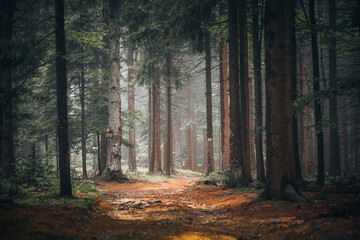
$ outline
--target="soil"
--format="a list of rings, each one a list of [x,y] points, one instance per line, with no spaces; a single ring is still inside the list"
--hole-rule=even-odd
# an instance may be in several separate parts
[[[300,203],[281,201],[257,201],[258,194],[255,189],[230,189],[222,190],[220,186],[206,185],[199,183],[196,178],[187,178],[174,176],[171,181],[150,182],[131,180],[126,183],[109,183],[99,182],[98,187],[102,193],[102,197],[97,199],[93,204],[93,209],[89,210],[74,207],[58,206],[0,206],[0,239],[186,239],[304,239],[360,239],[360,194],[346,194],[317,192],[313,193],[303,192],[304,196],[311,200],[306,203]]]

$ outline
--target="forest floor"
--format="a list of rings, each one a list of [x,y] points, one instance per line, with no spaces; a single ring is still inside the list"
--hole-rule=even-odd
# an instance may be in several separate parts
[[[66,206],[22,206],[8,207],[0,206],[0,239],[186,239],[290,239],[360,239],[360,194],[337,194],[321,192],[310,193],[306,192],[302,193],[311,201],[306,203],[300,203],[281,201],[254,201],[260,193],[254,189],[223,189],[219,186],[205,185],[196,178],[187,178],[174,176],[168,181],[150,181],[132,180],[126,183],[110,183],[98,182],[97,185],[103,196],[94,201],[90,210],[82,208]],[[77,197],[81,198],[81,193],[76,193]]]

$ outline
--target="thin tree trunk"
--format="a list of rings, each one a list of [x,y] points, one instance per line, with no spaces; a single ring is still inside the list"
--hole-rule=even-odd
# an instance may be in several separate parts
[[[265,181],[265,174],[263,152],[263,143],[262,124],[263,120],[262,109],[262,92],[261,69],[261,39],[259,38],[258,9],[258,0],[252,0],[252,24],[253,46],[253,57],[254,67],[255,89],[255,136],[256,158],[257,180],[264,183]]]
[[[221,119],[221,144],[222,166],[223,170],[230,165],[230,144],[229,140],[230,140],[229,117],[229,108],[228,97],[229,97],[228,93],[229,89],[228,84],[228,74],[227,70],[228,66],[227,55],[227,45],[224,39],[222,39],[219,44],[220,52],[220,97]]]
[[[193,170],[193,149],[192,126],[193,125],[188,122],[192,122],[192,109],[191,94],[191,90],[189,86],[187,89],[186,98],[188,103],[187,105],[188,107],[186,111],[186,116],[188,124],[187,123],[186,136],[186,144],[187,154],[187,158],[185,166],[185,169]]]
[[[154,133],[153,137],[154,159],[154,171],[157,172],[162,172],[161,157],[161,153],[160,149],[161,145],[160,132],[160,91],[159,87],[160,81],[160,70],[157,66],[154,70],[155,83],[154,86],[153,105],[154,109],[153,116],[154,120],[153,133]]]
[[[248,60],[248,48],[247,25],[247,5],[246,1],[242,1],[239,7],[239,35],[240,43],[239,47],[240,61],[240,99],[241,97],[240,106],[240,120],[242,149],[241,152],[242,156],[243,172],[244,178],[247,182],[251,182],[250,156],[250,150],[249,111],[250,106],[249,102],[249,93]]]
[[[149,174],[154,173],[154,165],[153,150],[154,152],[153,145],[153,128],[154,124],[153,111],[153,84],[151,84],[151,86],[149,88],[149,121],[148,132],[148,136],[149,152],[148,150],[149,158]]]
[[[1,53],[0,58],[0,90],[0,142],[0,161],[3,177],[8,178],[15,175],[15,159],[14,152],[12,114],[13,116],[12,99],[12,64],[13,58],[11,48],[12,50],[12,38],[13,18],[16,7],[16,0],[6,0],[0,2],[0,11],[1,15],[0,24],[1,43],[0,50]]]
[[[341,170],[340,158],[339,139],[338,119],[337,106],[338,108],[337,99],[336,95],[330,98],[329,107],[330,120],[332,121],[332,125],[330,128],[330,160],[329,175],[334,176],[339,175]],[[335,88],[337,83],[337,66],[336,59],[337,61],[336,41],[336,37],[332,36],[330,40],[329,55],[329,87]],[[335,31],[336,29],[336,0],[329,0],[329,18],[330,28]]]
[[[312,53],[313,75],[314,82],[313,85],[313,91],[317,93],[320,89],[319,78],[320,77],[319,70],[319,59],[318,46],[316,25],[315,16],[315,7],[314,0],[309,0],[309,8],[310,22],[312,26],[311,29],[311,37]],[[324,173],[324,143],[323,132],[321,128],[316,130],[317,146],[317,184],[324,185],[325,178]],[[319,101],[314,101],[314,108],[315,122],[316,128],[319,128],[321,125],[321,106]]]
[[[290,48],[291,54],[291,100],[293,104],[297,97],[297,85],[296,56],[296,40],[295,17],[295,4],[296,0],[290,0],[290,38],[291,44]],[[295,167],[296,178],[299,185],[303,185],[303,180],[301,170],[300,158],[299,153],[299,146],[298,125],[298,121],[294,112],[292,119],[293,139],[293,147]]]
[[[228,0],[228,7],[229,29],[229,84],[230,106],[229,112],[230,122],[230,185],[234,186],[240,182],[241,180],[243,169],[241,155],[240,122],[240,117],[239,89],[239,71],[238,48],[238,16],[237,5],[238,1],[234,0]]]
[[[132,47],[128,47],[128,106],[129,112],[134,113],[135,109],[134,93],[134,89],[133,76],[134,71],[133,67],[134,63],[133,53],[133,49]],[[134,147],[130,147],[129,150],[129,157],[128,161],[130,171],[135,171],[137,170],[136,161],[135,134],[135,122],[131,120],[130,124],[129,135],[129,142],[134,145]]]
[[[81,67],[80,86],[80,93],[81,113],[81,132],[82,160],[83,179],[86,179],[87,177],[86,155],[86,144],[85,125],[85,75],[84,77],[85,72],[84,68],[84,64],[82,64]]]
[[[166,144],[167,152],[166,161],[165,159],[163,160],[167,162],[165,170],[166,174],[166,175],[170,176],[171,172],[171,166],[173,162],[173,144],[174,146],[173,139],[173,132],[172,117],[173,119],[172,112],[172,96],[171,75],[171,66],[172,68],[171,59],[171,55],[170,51],[167,55],[166,59],[167,75],[167,105],[167,139]]]
[[[59,159],[60,179],[60,196],[72,196],[72,191],[70,175],[70,160],[69,149],[68,126],[68,117],[67,94],[67,83],[66,60],[65,40],[64,21],[64,0],[55,0],[55,25],[56,33],[55,31],[56,47],[56,75],[57,97],[58,126]]]
[[[208,142],[207,147],[207,174],[211,173],[214,169],[214,159],[213,138],[212,113],[212,95],[211,74],[211,59],[210,38],[210,33],[207,29],[205,35],[205,40],[206,62],[206,111],[207,133],[207,138]]]
[[[311,135],[305,130],[306,118],[306,111],[308,107],[303,108],[298,114],[297,118],[298,122],[298,140],[299,154],[301,161],[301,168],[303,171],[307,171],[307,166],[309,162],[308,137],[306,136]],[[296,54],[297,58],[297,64],[298,92],[299,97],[305,95],[306,91],[306,87],[305,60],[305,47],[304,42],[305,41],[301,40],[297,49],[298,53]]]

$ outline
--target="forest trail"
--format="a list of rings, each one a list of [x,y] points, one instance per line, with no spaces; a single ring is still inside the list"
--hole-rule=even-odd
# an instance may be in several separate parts
[[[189,178],[173,176],[171,180],[165,181],[149,181],[131,180],[125,183],[110,183],[98,182],[97,185],[103,196],[95,201],[91,210],[65,206],[19,206],[12,208],[4,208],[0,206],[0,239],[176,239],[203,239],[207,240],[214,239],[224,240],[243,239],[360,239],[360,210],[357,204],[360,202],[359,194],[303,193],[312,201],[308,203],[294,203],[283,201],[253,201],[258,195],[260,191],[253,188],[247,189],[223,189],[219,186],[205,185],[196,178]],[[75,193],[76,197],[81,197],[81,193]]]

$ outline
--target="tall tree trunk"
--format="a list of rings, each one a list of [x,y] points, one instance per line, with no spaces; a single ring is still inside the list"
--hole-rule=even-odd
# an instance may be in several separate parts
[[[153,150],[154,152],[153,145],[153,129],[154,125],[153,110],[153,94],[154,88],[152,83],[151,86],[149,88],[149,117],[148,136],[148,142],[149,148],[148,152],[149,164],[149,174],[154,173],[154,165]]]
[[[296,67],[297,69],[296,62],[297,58],[296,57],[296,45],[295,12],[296,0],[290,0],[290,41],[291,63],[291,100],[293,104],[297,97],[297,74]],[[293,141],[293,151],[294,155],[295,167],[296,178],[299,185],[303,185],[303,180],[301,170],[300,158],[299,153],[299,146],[298,125],[298,121],[294,112],[292,119]]]
[[[265,53],[266,75],[266,128],[267,162],[267,178],[264,196],[267,199],[283,199],[287,198],[285,189],[296,186],[295,168],[294,164],[293,145],[291,87],[291,63],[290,44],[291,40],[290,27],[290,5],[288,1],[276,0],[266,0],[265,11]]]
[[[174,146],[173,139],[173,134],[172,117],[173,119],[172,112],[172,96],[171,75],[171,66],[172,68],[171,61],[171,53],[169,52],[166,57],[167,79],[167,84],[166,86],[167,90],[166,94],[167,98],[167,132],[166,151],[167,155],[165,159],[163,160],[167,162],[165,170],[166,174],[166,175],[170,176],[171,172],[171,166],[173,162],[173,144]]]
[[[240,61],[240,99],[241,97],[240,106],[240,116],[241,138],[242,146],[241,150],[242,158],[244,181],[245,180],[250,183],[251,179],[250,158],[250,147],[249,114],[249,107],[250,109],[249,100],[249,93],[248,60],[248,48],[247,25],[247,5],[246,1],[241,1],[239,8],[239,35],[240,43],[239,47]]]
[[[319,79],[320,75],[319,70],[319,59],[318,46],[316,25],[315,14],[315,7],[314,0],[309,0],[309,10],[310,22],[312,26],[311,29],[311,39],[312,53],[313,75],[314,82],[313,85],[313,91],[317,93],[320,89]],[[324,140],[323,133],[322,129],[316,129],[317,147],[317,184],[323,185],[325,180],[324,171]],[[321,114],[321,108],[320,101],[314,101],[314,108],[315,122],[316,128],[320,128],[322,119]]]
[[[187,158],[185,166],[185,169],[193,170],[193,133],[192,124],[189,122],[192,122],[192,109],[191,94],[191,90],[189,86],[187,89],[186,98],[188,103],[188,107],[186,111],[187,124],[186,135],[186,144],[187,154]]]
[[[133,49],[132,47],[128,47],[128,106],[129,112],[134,113],[135,109],[134,92],[133,74],[134,72],[133,65],[134,67]],[[129,148],[129,157],[128,161],[130,171],[135,171],[137,170],[136,161],[136,150],[135,146]],[[129,142],[134,145],[135,145],[135,122],[131,120],[130,124],[129,135]]]
[[[66,60],[65,40],[64,21],[64,0],[55,0],[55,22],[56,56],[56,76],[57,98],[58,126],[59,159],[60,181],[60,196],[72,196],[72,191],[70,175],[70,160],[69,149],[68,126],[68,116],[67,93],[67,83]]]
[[[213,135],[212,114],[212,95],[211,74],[211,58],[210,37],[210,33],[207,29],[205,35],[205,40],[206,62],[206,111],[207,133],[207,142],[208,140],[207,149],[207,174],[208,174],[213,171],[214,171],[214,158],[213,139]]]
[[[228,101],[229,96],[228,69],[228,57],[227,59],[228,49],[227,44],[224,37],[219,41],[219,47],[220,53],[219,51],[220,69],[220,106],[221,112],[220,116],[221,130],[221,152],[222,160],[221,158],[222,164],[221,163],[222,169],[226,169],[230,164],[230,142],[229,111],[229,105]],[[223,14],[224,10],[221,4],[220,14]]]
[[[307,166],[309,162],[308,137],[307,136],[309,135],[305,128],[306,120],[306,113],[307,107],[303,108],[298,114],[297,118],[298,122],[298,140],[299,154],[301,161],[301,169],[306,172]],[[305,62],[305,57],[304,53],[305,49],[304,41],[302,40],[298,42],[299,47],[297,49],[297,69],[298,87],[298,91],[297,91],[299,96],[303,96],[306,92],[306,85]]]
[[[250,81],[248,81],[249,95],[249,115],[248,113],[249,121],[249,131],[250,151],[250,172],[252,172],[256,167],[256,162],[255,143],[255,134],[254,136],[255,128],[255,121],[254,123],[255,110],[254,101],[253,101],[255,93],[253,92],[254,90],[253,86],[254,82],[249,77]],[[249,69],[250,67],[250,62],[249,64]]]
[[[239,70],[238,47],[238,13],[237,8],[238,0],[228,0],[228,8],[229,30],[229,84],[230,106],[229,110],[230,124],[230,185],[234,186],[241,181],[243,170],[241,154],[240,123],[240,116],[239,89]]]
[[[341,167],[340,162],[339,136],[337,106],[338,108],[337,99],[336,95],[330,99],[329,105],[329,109],[330,119],[332,122],[330,129],[330,162],[329,173],[332,177],[340,174]],[[336,87],[337,77],[337,66],[336,59],[337,61],[336,40],[336,36],[331,36],[330,42],[329,53],[329,87],[334,88]],[[329,19],[330,27],[335,33],[336,29],[336,0],[329,0]]]
[[[161,157],[161,153],[160,149],[161,145],[160,132],[160,91],[159,87],[160,83],[160,71],[159,67],[155,67],[154,71],[154,75],[155,81],[153,93],[153,110],[154,108],[153,115],[154,122],[153,131],[153,148],[154,154],[153,152],[154,160],[154,172],[162,172]]]
[[[11,41],[12,37],[13,19],[17,1],[13,0],[5,0],[0,2],[0,12],[1,16],[0,23],[1,44],[0,49],[0,121],[0,161],[2,173],[5,178],[8,178],[15,175],[15,158],[14,154],[13,131],[12,117],[13,113],[12,104],[12,58],[12,45]]]
[[[263,120],[262,109],[262,92],[261,69],[261,40],[259,37],[259,25],[258,14],[259,16],[258,7],[258,0],[252,0],[252,24],[253,46],[253,59],[254,67],[255,89],[255,138],[256,156],[256,160],[257,180],[264,183],[265,181],[265,174],[263,152],[263,143],[262,124]]]
[[[120,62],[119,23],[119,2],[115,0],[109,0],[109,6],[110,10],[109,19],[109,29],[110,33],[109,40],[109,49],[111,66],[110,67],[109,98],[109,126],[114,132],[113,138],[110,138],[110,142],[107,165],[107,169],[109,170],[109,180],[112,181],[116,180],[120,180],[125,177],[122,172],[121,165],[121,144],[122,136],[121,113],[120,83]]]
[[[228,93],[229,89],[228,84],[228,72],[227,49],[227,45],[224,39],[222,39],[219,44],[220,52],[220,97],[221,119],[221,144],[222,166],[223,170],[230,165],[230,144],[229,140],[230,140],[229,117],[229,108],[228,97],[229,97]]]
[[[80,86],[80,93],[81,113],[81,132],[82,160],[83,179],[86,179],[87,177],[86,155],[86,143],[85,124],[85,78],[84,74],[85,74],[84,64],[82,64],[81,67]]]

